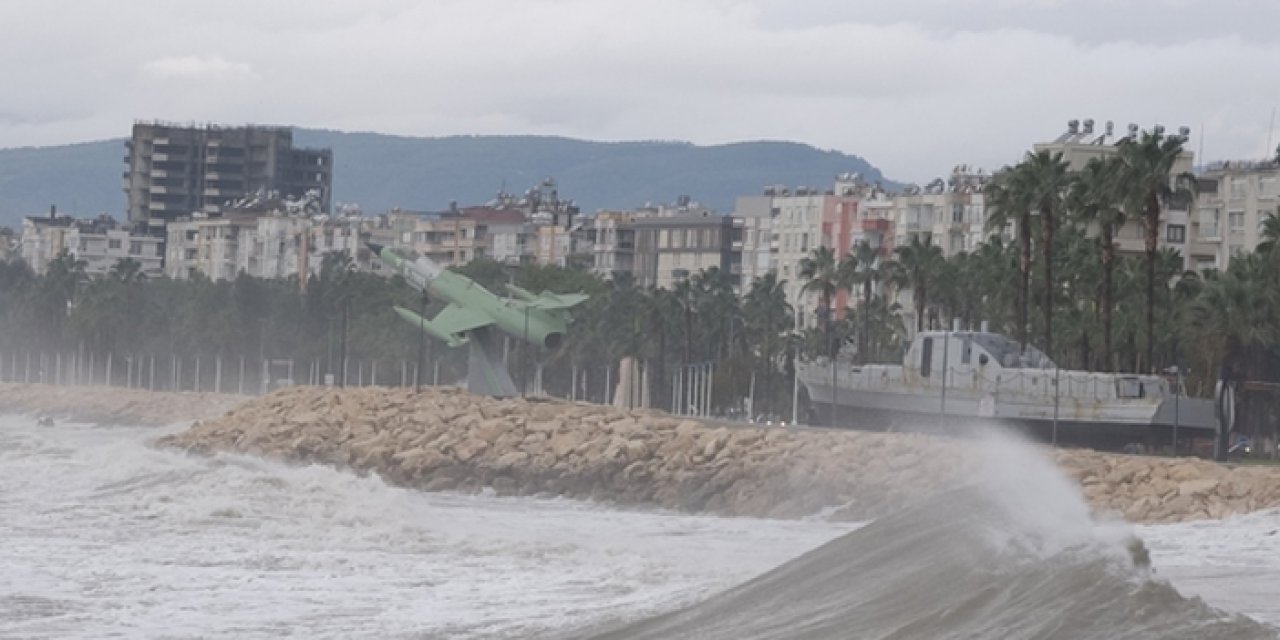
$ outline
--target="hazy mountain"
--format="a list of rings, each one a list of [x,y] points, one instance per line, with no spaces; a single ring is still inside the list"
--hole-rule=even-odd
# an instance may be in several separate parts
[[[789,142],[747,142],[713,146],[698,146],[682,142],[596,142],[554,137],[518,136],[470,136],[423,138],[299,129],[295,133],[295,145],[333,148],[335,157],[334,202],[357,203],[373,214],[395,206],[416,210],[440,210],[452,200],[464,205],[485,202],[502,187],[519,194],[548,176],[556,178],[561,196],[578,201],[585,213],[602,208],[632,208],[648,202],[672,202],[681,194],[724,211],[731,210],[736,196],[760,193],[764,186],[774,184],[828,188],[837,172],[857,171],[871,180],[882,179],[879,171],[860,157]],[[52,203],[67,213],[89,215],[104,211],[119,215],[126,207],[121,185],[125,150],[122,138],[104,141],[51,147],[0,149],[0,224],[17,225],[21,216],[47,212]]]

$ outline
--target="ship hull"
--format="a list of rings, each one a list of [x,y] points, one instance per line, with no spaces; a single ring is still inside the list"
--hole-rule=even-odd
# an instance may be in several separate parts
[[[806,380],[807,403],[806,422],[817,425],[879,431],[917,432],[946,435],[972,435],[996,425],[1018,431],[1035,440],[1106,450],[1123,450],[1137,443],[1151,449],[1171,448],[1176,435],[1180,451],[1188,449],[1193,440],[1213,438],[1216,426],[1211,401],[1187,398],[1126,402],[1091,402],[1059,398],[1055,409],[1053,401],[1043,397],[1012,395],[1002,397],[960,389],[950,390],[945,399],[939,388],[918,388],[899,392],[838,387],[833,405],[831,385]]]

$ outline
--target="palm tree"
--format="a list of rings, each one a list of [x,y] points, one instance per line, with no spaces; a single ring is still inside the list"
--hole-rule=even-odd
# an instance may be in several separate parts
[[[801,260],[798,276],[805,281],[801,292],[818,292],[820,300],[820,313],[825,327],[833,320],[833,303],[840,285],[839,266],[833,251],[830,247],[821,246],[813,249],[810,255]]]
[[[1056,290],[1053,274],[1053,256],[1056,219],[1063,208],[1063,202],[1071,181],[1068,163],[1064,160],[1061,152],[1052,153],[1045,150],[1034,153],[1029,153],[1017,169],[1026,173],[1026,178],[1018,183],[1029,191],[1025,198],[1031,203],[1039,218],[1044,266],[1044,297],[1042,310],[1044,315],[1044,338],[1043,351],[1047,354],[1053,354],[1053,335],[1052,324]]]
[[[1031,215],[1032,203],[1030,199],[1032,192],[1025,184],[1027,173],[1016,168],[1007,167],[995,175],[985,190],[985,199],[991,210],[986,221],[987,231],[1000,233],[1012,222],[1015,227],[1019,252],[1019,262],[1020,282],[1016,316],[1016,335],[1021,349],[1025,350],[1028,339],[1029,307],[1031,268]]]
[[[884,277],[883,263],[880,256],[880,251],[864,240],[855,245],[852,251],[842,259],[838,268],[840,285],[848,289],[859,285],[862,289],[862,306],[870,305],[875,287]],[[862,318],[861,329],[859,333],[859,358],[866,364],[870,351],[870,313],[861,313]]]
[[[1114,241],[1115,231],[1123,226],[1125,219],[1124,209],[1120,205],[1121,197],[1119,177],[1122,166],[1121,160],[1113,156],[1106,158],[1094,158],[1089,161],[1072,186],[1069,198],[1070,205],[1077,220],[1086,224],[1095,223],[1100,226],[1099,245],[1103,270],[1101,304],[1104,362],[1103,367],[1105,371],[1113,371],[1113,334],[1115,246]]]
[[[1184,149],[1185,139],[1180,136],[1165,136],[1161,127],[1151,132],[1143,132],[1138,139],[1124,138],[1118,145],[1118,156],[1122,164],[1121,173],[1125,191],[1125,204],[1128,211],[1140,214],[1145,233],[1146,275],[1146,327],[1147,333],[1146,360],[1148,367],[1154,364],[1155,341],[1156,267],[1161,212],[1174,202],[1189,202],[1194,195],[1196,186],[1195,177],[1189,173],[1174,174],[1173,170]]]
[[[793,321],[793,310],[786,297],[786,282],[778,279],[776,272],[771,271],[752,281],[743,301],[742,311],[749,341],[758,348],[758,362],[763,366],[762,395],[770,412],[778,413],[773,375],[777,372],[779,356],[785,352],[779,348],[785,346],[785,342],[780,340],[781,336],[791,329]]]
[[[916,312],[916,332],[923,331],[925,315],[928,303],[928,293],[930,285],[935,281],[939,272],[946,265],[941,248],[932,244],[930,234],[924,233],[911,237],[911,243],[895,248],[896,260],[887,266],[891,282],[898,286],[911,288]]]
[[[1260,235],[1261,240],[1256,249],[1257,254],[1271,255],[1276,246],[1280,243],[1280,208],[1275,212],[1267,213],[1263,219],[1261,224]]]

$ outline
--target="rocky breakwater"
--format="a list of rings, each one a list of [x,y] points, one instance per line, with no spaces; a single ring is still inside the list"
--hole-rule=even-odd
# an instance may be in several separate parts
[[[123,424],[139,426],[165,425],[215,417],[246,401],[247,397],[227,394],[184,392],[173,393],[100,386],[60,386],[36,384],[0,383],[0,413],[37,414],[80,422],[104,424]]]
[[[865,519],[972,479],[984,461],[979,443],[915,435],[808,429],[719,427],[646,410],[628,411],[587,404],[488,399],[445,388],[421,392],[377,388],[335,389],[295,388],[277,392],[161,440],[160,444],[199,452],[234,451],[377,473],[391,483],[428,490],[477,490],[487,486],[502,494],[545,494],[731,515],[793,517],[825,512],[836,518]],[[1086,495],[1098,509],[1116,511],[1142,521],[1173,521],[1280,504],[1280,495],[1265,488],[1280,486],[1280,474],[1233,471],[1210,463],[1171,461],[1080,452],[1057,452],[1059,463],[1084,484]],[[1200,478],[1231,478],[1229,493],[1245,492],[1245,499],[1221,498],[1217,483],[1211,491],[1190,487],[1191,503],[1165,490],[1122,487],[1191,472],[1128,472],[1128,463],[1143,468],[1192,466]]]
[[[1120,516],[1132,522],[1169,522],[1222,518],[1227,516],[1280,506],[1280,467],[1269,466],[1225,465],[1197,458],[1162,458],[1108,454],[1090,451],[1066,450],[1053,453],[1057,462],[1067,475],[1080,483],[1085,496],[1096,511]]]

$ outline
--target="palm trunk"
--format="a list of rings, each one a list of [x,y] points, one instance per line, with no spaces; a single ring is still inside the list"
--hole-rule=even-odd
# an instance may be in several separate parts
[[[1112,349],[1113,301],[1114,294],[1113,288],[1114,255],[1113,232],[1113,226],[1108,222],[1102,225],[1102,243],[1101,252],[1103,271],[1102,313],[1103,333],[1103,370],[1108,373],[1113,371],[1114,353]]]
[[[1017,336],[1021,351],[1025,351],[1028,336],[1029,302],[1029,292],[1031,273],[1031,247],[1030,216],[1028,212],[1021,215],[1018,226],[1020,253],[1020,262],[1019,266],[1021,279],[1019,294],[1017,316]]]
[[[1154,194],[1148,198],[1146,217],[1145,241],[1147,290],[1146,295],[1146,325],[1147,333],[1146,360],[1145,365],[1150,368],[1154,366],[1155,337],[1154,329],[1155,293],[1155,268],[1158,240],[1159,202]]]
[[[859,349],[862,363],[865,364],[870,361],[869,355],[870,343],[870,304],[872,292],[872,283],[869,278],[864,284],[863,309],[863,327],[861,343]]]
[[[925,310],[927,307],[927,302],[925,284],[922,282],[918,282],[916,288],[918,293],[915,297],[916,308],[917,312],[917,331],[918,333],[924,330],[924,324]]]
[[[1044,283],[1045,287],[1044,300],[1044,307],[1045,335],[1043,351],[1048,357],[1053,357],[1053,338],[1052,325],[1054,305],[1053,254],[1054,224],[1052,209],[1044,206],[1041,210],[1042,234],[1044,245]]]

